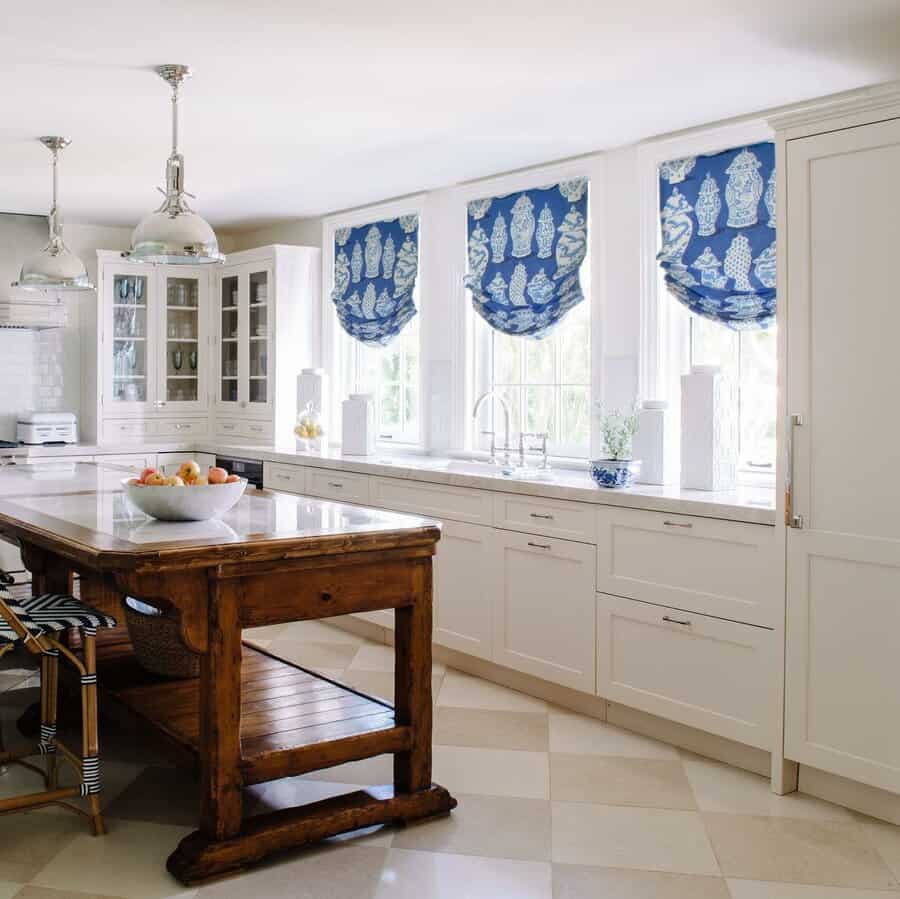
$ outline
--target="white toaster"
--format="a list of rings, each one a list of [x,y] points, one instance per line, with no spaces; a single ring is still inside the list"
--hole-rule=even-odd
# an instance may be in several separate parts
[[[78,442],[77,416],[69,412],[40,412],[34,411],[23,414],[17,421],[17,440],[21,443],[28,445],[57,444],[73,444]]]

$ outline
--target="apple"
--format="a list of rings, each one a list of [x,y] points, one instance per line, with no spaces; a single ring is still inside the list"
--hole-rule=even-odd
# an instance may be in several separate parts
[[[196,461],[190,460],[182,463],[178,470],[177,474],[180,478],[188,484],[200,475],[200,468]]]
[[[144,481],[145,486],[165,486],[167,478],[157,471],[153,471],[150,475],[148,475]]]
[[[239,475],[233,474],[229,474],[226,478],[225,483],[232,483],[239,482],[241,479]]]
[[[225,483],[229,473],[224,468],[218,467],[210,467],[207,476],[210,484],[220,484]]]
[[[189,482],[189,486],[205,486],[209,483],[207,475],[198,475],[193,481]]]
[[[157,473],[157,469],[152,467],[148,467],[142,470],[139,480],[143,483],[147,483],[149,477],[152,475]]]
[[[186,485],[183,480],[179,475],[174,475],[165,478],[165,486],[178,487],[182,487]]]

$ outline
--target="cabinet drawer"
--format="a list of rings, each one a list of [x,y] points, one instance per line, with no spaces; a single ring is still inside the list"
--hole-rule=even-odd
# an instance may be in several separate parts
[[[255,442],[264,442],[272,440],[273,426],[271,421],[251,420],[239,420],[221,419],[216,421],[215,428],[215,436],[225,438],[240,438]]]
[[[139,473],[145,468],[157,466],[157,455],[154,453],[136,453],[132,454],[98,455],[94,458],[97,465],[104,466],[112,466],[120,468],[126,468]]]
[[[300,466],[264,462],[264,484],[266,488],[300,494],[305,493],[305,483],[306,469]]]
[[[595,548],[581,543],[494,530],[493,564],[496,581],[492,641],[494,662],[578,690],[593,693],[595,689],[596,646],[595,641],[595,597],[594,586]]]
[[[494,525],[501,528],[530,532],[591,543],[596,543],[596,525],[595,506],[575,502],[552,500],[542,498],[500,494],[494,494]]]
[[[437,518],[480,524],[491,524],[491,494],[477,489],[413,482],[393,478],[373,477],[370,481],[369,500],[373,506],[397,511],[410,512]]]
[[[369,478],[365,475],[325,469],[307,468],[305,492],[309,495],[337,501],[344,501],[354,503],[369,503]]]
[[[775,527],[637,510],[601,508],[598,512],[598,564],[597,589],[603,592],[771,628],[777,626],[783,595],[783,567],[775,538]]]
[[[125,419],[121,420],[103,420],[103,443],[127,443],[142,440],[143,438],[156,435],[156,422],[140,419]]]
[[[156,436],[163,438],[175,437],[174,438],[202,437],[207,435],[209,429],[207,419],[161,419],[156,422]]]
[[[774,693],[775,633],[766,629],[612,596],[597,595],[598,694],[604,698],[740,742],[768,750],[772,749],[773,719],[778,707]]]

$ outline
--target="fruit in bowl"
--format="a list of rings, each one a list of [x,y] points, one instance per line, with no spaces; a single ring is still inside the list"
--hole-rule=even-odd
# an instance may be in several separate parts
[[[231,509],[241,499],[248,481],[217,467],[211,467],[207,474],[203,474],[195,461],[186,461],[178,468],[178,474],[168,476],[153,468],[144,469],[139,478],[124,479],[122,483],[129,500],[148,516],[164,521],[199,521],[217,518]]]

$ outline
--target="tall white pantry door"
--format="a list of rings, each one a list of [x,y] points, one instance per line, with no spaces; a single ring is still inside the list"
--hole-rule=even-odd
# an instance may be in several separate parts
[[[787,292],[787,401],[793,439],[792,527],[787,528],[787,641],[785,757],[888,790],[900,792],[900,118],[786,142]]]

